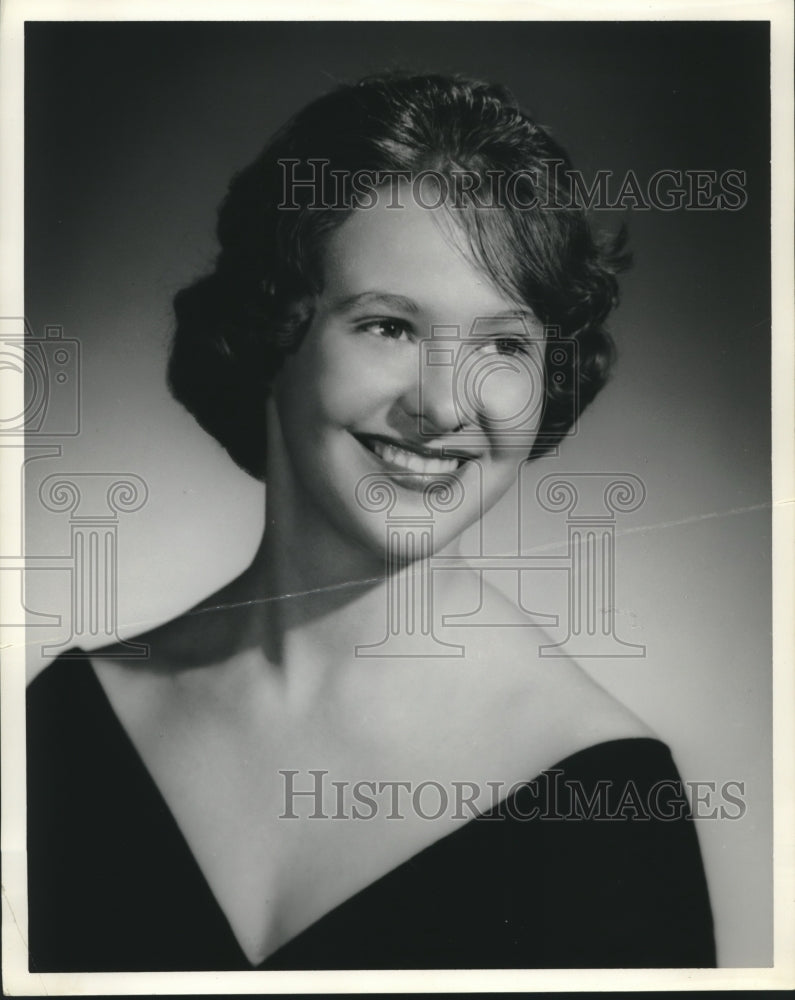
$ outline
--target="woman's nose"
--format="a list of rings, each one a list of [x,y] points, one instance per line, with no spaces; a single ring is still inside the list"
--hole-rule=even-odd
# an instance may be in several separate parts
[[[420,356],[418,376],[407,390],[404,399],[404,409],[416,422],[415,430],[420,437],[436,437],[460,430],[466,421],[457,395],[455,354],[451,351],[426,351]]]

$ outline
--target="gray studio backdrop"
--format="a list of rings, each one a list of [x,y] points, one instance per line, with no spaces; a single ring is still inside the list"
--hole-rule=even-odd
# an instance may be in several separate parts
[[[566,519],[539,508],[534,487],[549,472],[629,473],[643,482],[647,496],[639,509],[616,517],[616,632],[646,650],[644,657],[583,659],[584,666],[669,741],[685,780],[744,784],[741,818],[709,818],[711,785],[702,786],[699,829],[713,898],[721,965],[764,966],[772,960],[768,78],[768,27],[759,23],[271,24],[28,24],[26,36],[26,312],[33,336],[53,335],[40,354],[55,402],[29,443],[60,447],[29,450],[25,545],[40,559],[25,579],[27,608],[61,617],[61,625],[35,617],[29,634],[31,674],[47,663],[40,646],[71,641],[70,510],[44,503],[39,488],[53,474],[133,475],[146,494],[114,512],[118,632],[128,638],[187,607],[244,568],[258,540],[263,518],[263,487],[243,474],[169,397],[163,380],[174,292],[206,268],[213,255],[214,212],[233,171],[248,162],[285,117],[336,83],[392,67],[468,74],[503,82],[564,143],[587,178],[600,170],[647,179],[659,170],[744,171],[745,204],[735,210],[635,208],[594,213],[607,228],[627,222],[636,265],[623,281],[623,304],[611,322],[621,352],[616,377],[557,456],[526,467],[520,484],[486,520],[484,543],[490,552],[515,553],[518,524],[524,554],[566,552]],[[559,574],[526,574],[524,600],[540,611],[565,598]],[[93,638],[85,622],[79,640],[89,649]],[[56,361],[56,339],[71,342]],[[59,363],[69,378],[55,381]]]

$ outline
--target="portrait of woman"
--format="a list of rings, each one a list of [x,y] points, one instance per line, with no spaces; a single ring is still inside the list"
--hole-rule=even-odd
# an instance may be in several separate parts
[[[31,107],[52,94],[54,46],[84,57],[65,84],[71,101],[87,93],[90,70],[104,74],[110,98],[94,97],[90,120],[70,126],[98,149],[94,127],[110,122],[103,197],[85,196],[85,217],[72,234],[83,277],[129,318],[135,298],[156,300],[162,345],[148,358],[138,323],[81,344],[82,385],[100,385],[105,413],[146,409],[147,392],[160,394],[145,436],[160,473],[134,476],[154,530],[138,533],[139,591],[158,590],[160,612],[121,610],[110,628],[77,629],[35,669],[27,694],[29,969],[44,972],[390,969],[710,968],[727,959],[715,931],[730,925],[705,814],[733,832],[751,770],[693,773],[703,761],[666,717],[653,628],[639,625],[621,574],[622,526],[642,540],[650,517],[667,520],[632,424],[660,407],[661,395],[611,420],[602,403],[624,379],[624,285],[655,267],[634,245],[634,216],[657,228],[656,254],[676,245],[661,227],[677,211],[692,227],[736,224],[757,247],[762,216],[742,216],[757,156],[689,163],[685,125],[671,160],[603,174],[586,151],[587,174],[558,134],[580,143],[569,121],[559,133],[537,90],[544,65],[525,73],[522,56],[571,44],[561,25],[448,25],[446,58],[430,59],[438,26],[402,25],[388,42],[385,26],[295,25],[42,25],[29,33]],[[160,166],[183,139],[211,120],[204,184],[218,196],[192,208],[204,242],[197,252],[173,179],[186,164]],[[106,543],[84,517],[85,565],[105,566],[104,608],[123,591],[126,524]],[[86,402],[79,440],[97,434],[65,503],[88,492],[88,477],[137,466],[105,440]],[[159,177],[171,177],[170,260],[149,289],[133,273],[158,238]],[[202,464],[227,540],[240,525],[234,566],[220,555],[210,516],[170,529],[190,507]],[[671,713],[697,720],[678,664],[698,661],[686,622],[669,639]],[[642,543],[645,578],[667,629],[665,543]],[[63,497],[69,443],[56,463],[36,466],[37,501],[53,513]],[[679,56],[680,86],[694,88],[697,39],[690,27],[664,36]],[[121,84],[131,58],[146,48],[153,72],[140,95]],[[595,26],[587,50],[627,51],[621,25]],[[732,47],[762,38],[714,29],[715,65],[729,65]],[[326,80],[299,81],[287,64],[296,52],[329,67]],[[185,95],[212,51],[225,54],[196,92],[213,100],[199,109]],[[649,340],[644,379],[664,376],[666,346]],[[631,317],[655,300],[649,283],[630,293]],[[505,60],[479,56],[478,30],[486,30]],[[256,83],[259,62],[265,81],[295,80],[287,98]],[[544,516],[569,540],[549,555]],[[30,164],[32,191],[41,191],[52,165]],[[31,240],[56,205],[31,210]],[[126,400],[116,349],[128,360],[132,400]],[[86,240],[102,228],[109,263]],[[648,56],[653,39],[635,25],[633,40]],[[89,185],[67,153],[66,178]],[[560,68],[547,89],[572,93]],[[31,297],[50,264],[31,269]],[[747,423],[744,450],[765,434]],[[758,732],[765,697],[746,723]],[[592,486],[603,504],[583,515]],[[173,55],[176,38],[193,45],[190,55]],[[129,135],[102,116],[115,108]],[[609,426],[617,450],[600,452]],[[688,563],[674,575],[686,595]],[[500,532],[507,555],[487,546]],[[751,273],[750,300],[765,285]],[[256,109],[236,104],[248,89]],[[748,623],[764,614],[747,603]],[[146,130],[158,120],[159,146]]]

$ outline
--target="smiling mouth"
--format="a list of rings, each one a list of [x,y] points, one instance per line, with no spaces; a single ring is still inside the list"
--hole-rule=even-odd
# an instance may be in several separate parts
[[[472,456],[456,455],[444,455],[437,451],[415,448],[383,438],[367,435],[354,435],[360,444],[386,464],[398,470],[410,472],[416,475],[433,476],[454,473],[467,463]]]

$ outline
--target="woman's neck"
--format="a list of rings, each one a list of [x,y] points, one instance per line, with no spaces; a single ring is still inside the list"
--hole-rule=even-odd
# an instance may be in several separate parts
[[[278,415],[271,409],[268,430],[268,458],[265,529],[258,549],[248,569],[235,584],[234,599],[251,605],[246,630],[272,670],[285,676],[304,669],[317,679],[327,672],[338,673],[343,666],[355,664],[356,669],[374,666],[373,658],[361,656],[362,648],[376,645],[388,634],[388,603],[399,589],[404,593],[421,589],[430,597],[430,565],[417,561],[402,566],[387,562],[385,521],[383,548],[376,541],[356,538],[349,528],[335,522],[331,505],[316,505],[314,495],[298,481],[278,429]]]
[[[403,656],[368,656],[366,647],[379,647],[395,623],[387,618],[398,593],[407,613],[406,595],[424,593],[430,614],[430,568],[427,560],[387,569],[385,552],[365,550],[327,528],[319,518],[304,517],[294,508],[284,508],[277,490],[270,490],[265,530],[257,553],[239,582],[238,598],[251,603],[250,621],[255,643],[261,650],[268,669],[300,697],[310,698],[346,674],[396,669]],[[450,579],[447,598],[458,589]],[[415,617],[419,618],[419,608],[414,608]]]

